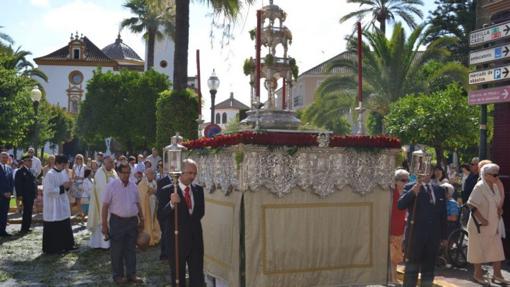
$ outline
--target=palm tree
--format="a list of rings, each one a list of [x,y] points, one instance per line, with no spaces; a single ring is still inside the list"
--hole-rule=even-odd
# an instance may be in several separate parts
[[[333,131],[337,134],[346,134],[350,132],[349,125],[345,115],[351,112],[353,107],[355,104],[355,96],[354,96],[348,92],[340,92],[335,92],[322,94],[315,99],[313,103],[302,112],[300,117],[302,122],[309,123],[315,126]]]
[[[141,33],[145,31],[144,37],[146,37],[148,41],[147,64],[148,70],[154,66],[155,39],[163,36],[159,29],[160,27],[164,27],[165,33],[174,39],[174,15],[172,6],[168,6],[168,9],[158,9],[159,6],[150,6],[147,0],[128,0],[123,6],[131,10],[132,13],[137,16],[129,18],[123,20],[120,25],[121,29],[128,28],[135,33]]]
[[[186,89],[187,85],[188,56],[189,36],[189,10],[190,0],[175,0],[175,38],[174,67],[173,86],[174,90],[179,91]],[[239,12],[243,1],[237,0],[201,0],[212,7],[214,14],[217,15],[223,16],[230,21],[235,21],[236,18]],[[165,0],[147,0],[153,6],[161,7]],[[254,0],[243,0],[250,5]]]
[[[389,112],[389,104],[408,94],[419,92],[426,92],[434,88],[427,84],[443,77],[447,77],[450,81],[455,80],[465,82],[468,73],[467,68],[458,63],[449,63],[445,64],[432,73],[428,74],[426,80],[422,69],[434,61],[443,59],[451,53],[445,48],[453,43],[453,39],[448,37],[440,38],[433,42],[422,52],[417,49],[423,45],[426,35],[424,26],[418,26],[406,39],[406,34],[401,24],[397,23],[394,28],[391,38],[387,39],[383,33],[365,31],[363,35],[366,39],[362,46],[364,58],[363,63],[363,86],[365,94],[369,94],[368,101],[368,107],[371,112],[383,116]],[[317,92],[318,96],[341,90],[352,95],[356,95],[357,78],[358,70],[356,57],[343,57],[332,61],[326,69],[330,72],[335,69],[343,68],[344,73],[331,76],[320,85]],[[351,54],[356,54],[356,49],[354,45],[349,45]]]
[[[7,34],[2,32],[0,32],[0,52],[5,52],[10,46],[14,44],[14,40]],[[0,28],[3,28],[3,26],[0,26]]]
[[[385,35],[386,29],[386,22],[395,22],[396,16],[400,17],[407,25],[413,29],[417,27],[414,16],[423,17],[423,12],[416,6],[423,6],[423,0],[347,0],[348,3],[360,4],[360,10],[352,12],[342,17],[339,21],[342,23],[352,18],[362,19],[370,15],[371,18],[365,27],[375,27],[375,23],[378,22],[380,31]]]
[[[12,69],[16,70],[18,74],[32,78],[35,76],[36,77],[40,78],[46,82],[48,81],[48,77],[44,72],[37,68],[29,61],[25,58],[29,55],[31,55],[32,52],[21,50],[21,46],[15,50],[12,49],[12,47],[7,47],[2,54],[4,54],[0,61],[0,65],[6,69]]]

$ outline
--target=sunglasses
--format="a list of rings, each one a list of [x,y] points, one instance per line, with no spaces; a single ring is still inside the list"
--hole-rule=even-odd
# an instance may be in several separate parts
[[[488,174],[494,177],[499,177],[499,174]]]
[[[401,179],[398,181],[404,182],[402,183],[406,183],[410,180],[406,179]]]

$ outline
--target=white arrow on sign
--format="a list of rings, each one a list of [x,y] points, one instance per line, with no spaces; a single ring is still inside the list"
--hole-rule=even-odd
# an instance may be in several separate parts
[[[476,51],[470,53],[470,64],[472,65],[490,62],[510,57],[510,45],[503,45],[505,46],[501,46],[493,48]]]
[[[509,93],[507,89],[504,89],[503,94],[502,92],[503,98],[503,99],[507,99],[510,94]]]
[[[489,82],[505,80],[509,80],[510,78],[510,65],[508,66],[504,66],[491,69],[473,72],[469,74],[469,84],[473,85],[474,84],[479,84]]]
[[[474,31],[470,33],[470,40],[469,45],[472,46],[480,45],[487,42],[498,40],[504,38],[510,37],[510,21],[508,22],[502,23],[478,30]]]

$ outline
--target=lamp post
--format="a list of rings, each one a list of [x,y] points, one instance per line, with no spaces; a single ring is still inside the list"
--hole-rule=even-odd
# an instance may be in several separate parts
[[[171,145],[165,146],[163,154],[163,161],[165,168],[172,180],[174,191],[177,195],[178,191],[178,180],[182,172],[181,166],[182,164],[182,151],[184,147],[178,143],[183,139],[179,135],[179,133],[175,133],[177,134],[171,138]],[[179,278],[179,235],[178,212],[178,208],[179,204],[174,205],[174,225],[175,259],[176,277],[175,279],[177,287],[180,286],[180,279],[185,280],[185,278]]]
[[[38,118],[37,120],[38,114],[38,109],[40,101],[42,97],[42,93],[36,84],[33,89],[31,91],[31,99],[33,103],[35,115],[34,132],[33,142],[34,146],[34,152],[35,156],[37,156],[38,144],[38,131]]]
[[[219,79],[216,75],[214,68],[213,71],[211,75],[208,80],[208,85],[211,96],[211,123],[216,123],[214,122],[215,108],[215,98],[217,91],[218,88],[220,84],[220,80]]]

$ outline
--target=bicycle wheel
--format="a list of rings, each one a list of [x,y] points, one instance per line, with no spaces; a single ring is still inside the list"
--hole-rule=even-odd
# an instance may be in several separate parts
[[[449,260],[452,265],[459,268],[465,267],[467,264],[467,242],[468,234],[465,230],[461,229],[457,229],[451,233],[448,239],[448,243],[447,254]]]

